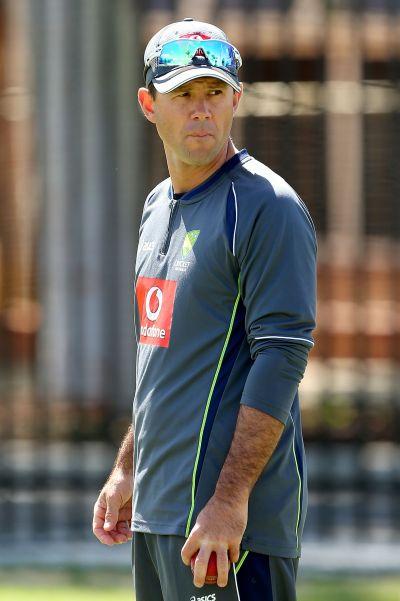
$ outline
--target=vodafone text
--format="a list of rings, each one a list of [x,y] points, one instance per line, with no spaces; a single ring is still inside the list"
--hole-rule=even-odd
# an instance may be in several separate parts
[[[141,326],[140,330],[141,336],[155,338],[165,339],[166,332],[165,329],[159,328],[155,326],[151,326],[143,325],[145,326]]]

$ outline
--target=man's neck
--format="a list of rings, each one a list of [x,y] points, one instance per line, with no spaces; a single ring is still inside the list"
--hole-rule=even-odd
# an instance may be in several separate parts
[[[238,150],[234,145],[230,137],[227,142],[212,162],[206,165],[196,166],[189,165],[180,161],[174,160],[166,151],[166,156],[168,168],[173,188],[175,194],[182,194],[196,187],[206,180],[226,162],[236,154]]]

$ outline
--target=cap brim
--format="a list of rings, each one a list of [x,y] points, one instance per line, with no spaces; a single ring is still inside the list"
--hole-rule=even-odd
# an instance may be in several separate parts
[[[238,80],[226,72],[214,67],[195,67],[190,66],[180,69],[174,70],[164,75],[158,77],[152,80],[153,85],[159,93],[167,93],[173,90],[191,80],[203,77],[213,77],[223,81],[235,89],[235,91],[240,92],[241,90],[241,86]]]

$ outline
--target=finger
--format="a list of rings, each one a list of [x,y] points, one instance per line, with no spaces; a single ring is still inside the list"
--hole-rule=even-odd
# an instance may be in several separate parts
[[[127,542],[131,539],[125,534],[120,533],[118,532],[114,531],[110,534],[115,544],[122,544]]]
[[[117,523],[119,514],[119,506],[117,498],[115,496],[111,496],[107,498],[107,508],[105,514],[104,529],[108,531],[114,529]]]
[[[116,527],[121,531],[125,529],[130,529],[131,513],[131,509],[129,512],[127,507],[125,510],[119,510],[118,521]],[[95,508],[93,518],[93,528],[98,527],[104,527],[105,519],[106,509],[102,507]]]
[[[96,501],[94,505],[93,512],[95,514],[99,513],[100,514],[104,514],[105,512],[106,507],[106,503],[103,497],[103,495],[100,495]]]
[[[97,538],[104,544],[110,545],[117,544],[126,543],[132,539],[132,531],[124,532],[120,532],[116,529],[111,530],[106,532],[103,528],[99,528],[94,532]]]
[[[217,551],[217,582],[218,586],[223,587],[227,586],[228,580],[229,567],[228,558],[228,554],[226,549],[222,549],[224,550]]]
[[[103,528],[104,524],[105,512],[105,508],[101,506],[97,501],[94,507],[92,526],[94,532],[95,527],[96,528]]]
[[[194,577],[193,582],[196,587],[202,587],[204,584],[211,552],[210,548],[203,546],[202,545],[196,558],[194,569]]]
[[[121,533],[125,534],[131,532],[129,523],[125,520],[123,521],[118,521],[116,526],[116,530],[120,533]]]
[[[110,546],[111,546],[116,543],[115,542],[112,536],[107,532],[105,532],[103,528],[97,528],[93,530],[93,532],[97,539],[103,544]]]
[[[117,524],[117,528],[113,531],[111,532],[115,532],[117,533],[123,537],[123,542],[126,542],[132,539],[132,532],[129,527],[128,529],[126,526],[118,525]]]
[[[93,530],[96,528],[103,528],[104,524],[104,518],[97,514],[98,515],[94,515],[92,524]]]
[[[119,509],[118,520],[119,521],[130,521],[132,517],[132,507],[130,503],[129,506],[125,506]]]
[[[237,545],[232,545],[229,549],[229,558],[232,563],[237,563],[238,559],[239,561],[240,553],[240,547]]]
[[[181,557],[184,564],[190,566],[191,559],[195,552],[199,550],[199,545],[193,535],[190,535],[181,550]]]

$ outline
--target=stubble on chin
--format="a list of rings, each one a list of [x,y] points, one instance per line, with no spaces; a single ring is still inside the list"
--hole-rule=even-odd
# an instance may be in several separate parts
[[[199,148],[195,149],[186,147],[184,151],[184,162],[194,167],[199,167],[207,165],[213,161],[218,155],[221,151],[223,145],[221,146],[213,146],[209,148]]]

